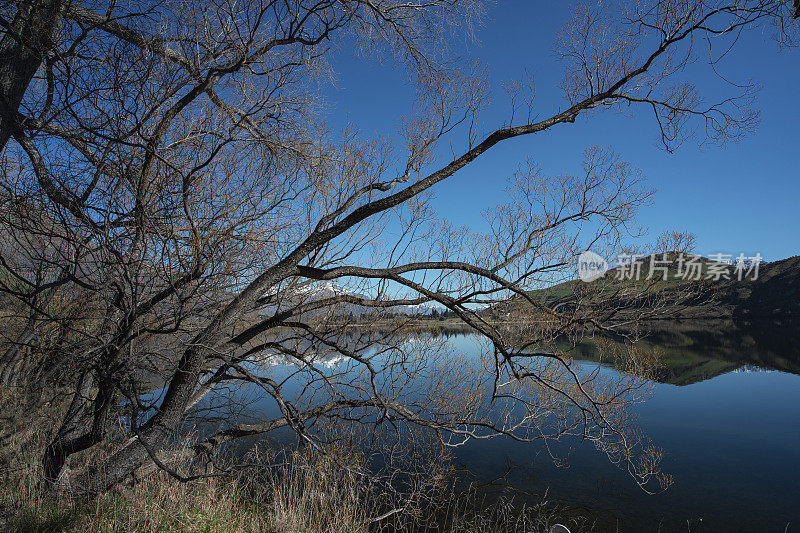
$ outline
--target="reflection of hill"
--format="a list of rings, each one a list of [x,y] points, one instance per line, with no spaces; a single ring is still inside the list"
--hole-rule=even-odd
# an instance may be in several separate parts
[[[792,373],[800,375],[800,320],[760,320],[742,321],[722,320],[661,321],[652,323],[650,331],[637,345],[644,350],[657,350],[661,367],[657,377],[657,381],[679,385],[688,385],[730,372],[746,365]],[[594,359],[598,356],[592,344],[584,343],[578,347],[575,356],[579,358]]]

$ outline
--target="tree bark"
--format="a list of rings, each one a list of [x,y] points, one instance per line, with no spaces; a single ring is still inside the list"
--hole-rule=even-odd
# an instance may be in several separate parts
[[[20,378],[26,369],[26,357],[30,358],[30,350],[28,346],[33,339],[36,332],[36,322],[38,318],[38,314],[35,310],[27,321],[25,327],[19,337],[0,357],[0,385],[5,386],[16,386],[20,383]]]
[[[0,385],[7,387],[17,386],[19,382],[19,378],[25,365],[24,360],[25,352],[26,348],[16,343],[9,347],[0,359]]]
[[[0,151],[4,148],[14,129],[18,126],[16,116],[25,93],[27,89],[49,50],[53,47],[54,39],[62,19],[62,11],[66,4],[65,0],[35,0],[20,2],[14,18],[0,41]]]
[[[85,372],[79,378],[69,407],[62,423],[55,437],[46,449],[42,458],[43,475],[46,482],[52,486],[64,477],[69,456],[90,446],[95,435],[89,428],[90,415],[89,410],[90,395],[95,382],[91,372]]]

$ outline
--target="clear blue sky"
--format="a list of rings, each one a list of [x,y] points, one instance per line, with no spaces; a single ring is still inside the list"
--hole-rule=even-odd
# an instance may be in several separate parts
[[[751,34],[739,42],[735,53],[727,57],[724,72],[736,82],[754,78],[762,87],[756,105],[762,112],[760,129],[740,143],[700,148],[690,141],[672,155],[658,148],[653,117],[642,109],[632,118],[609,110],[591,114],[590,119],[557,127],[544,134],[507,141],[483,156],[474,164],[438,186],[436,208],[453,223],[482,228],[481,210],[502,201],[506,178],[529,155],[551,174],[579,172],[583,149],[592,145],[611,147],[626,160],[643,170],[649,185],[657,189],[653,205],[643,209],[639,219],[653,238],[666,228],[691,231],[697,234],[697,251],[705,255],[717,252],[752,255],[758,252],[768,261],[800,254],[800,50],[781,51],[766,31],[762,34]],[[568,2],[504,0],[492,8],[474,43],[462,42],[456,45],[462,57],[479,59],[488,69],[493,103],[481,119],[487,129],[499,126],[507,116],[501,82],[522,78],[526,68],[536,82],[536,112],[543,117],[565,105],[558,88],[562,70],[552,51],[555,34],[566,20]],[[366,135],[392,135],[400,117],[409,113],[414,92],[403,73],[393,65],[343,54],[335,64],[339,82],[327,94],[332,127],[346,115]],[[713,81],[708,66],[700,64],[702,83]]]

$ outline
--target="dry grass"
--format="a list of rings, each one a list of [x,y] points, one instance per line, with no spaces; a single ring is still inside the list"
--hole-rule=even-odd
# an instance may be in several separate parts
[[[280,480],[268,479],[256,486],[241,478],[236,479],[210,478],[183,484],[163,473],[150,476],[126,490],[104,495],[89,503],[61,499],[56,507],[41,500],[34,506],[24,509],[15,526],[20,530],[37,531],[52,530],[67,531],[114,532],[123,531],[140,532],[185,531],[221,532],[312,532],[366,531],[366,503],[346,478],[338,486],[343,488],[331,494],[324,491],[335,483],[326,482],[321,471],[303,468]],[[325,475],[341,474],[340,470],[332,460]]]
[[[333,450],[323,455],[315,453],[296,453],[287,457],[283,467],[252,466],[237,474],[221,477],[211,477],[186,483],[178,481],[164,472],[158,472],[112,492],[90,500],[75,500],[64,494],[56,497],[38,492],[33,470],[17,473],[18,484],[4,486],[2,490],[7,526],[15,531],[161,532],[166,531],[241,532],[314,532],[367,531],[378,501],[351,467],[352,459]],[[173,460],[170,466],[185,472],[191,467]]]
[[[246,458],[250,466],[228,475],[206,478],[184,483],[161,471],[141,478],[113,492],[89,500],[72,498],[67,494],[55,495],[43,492],[39,480],[39,459],[50,436],[39,419],[37,424],[3,426],[4,439],[0,451],[0,530],[21,531],[158,532],[169,531],[236,532],[315,532],[367,531],[379,505],[384,501],[360,472],[364,470],[354,455],[332,448],[324,454],[314,452],[296,453],[279,458],[273,455]],[[201,474],[200,466],[187,461],[182,450],[174,450],[163,458],[171,468],[184,473]],[[87,464],[93,458],[86,456],[77,459]]]
[[[0,530],[42,532],[258,532],[317,533],[387,531],[478,533],[515,531],[544,532],[558,519],[558,508],[544,501],[532,507],[500,502],[479,505],[475,496],[456,492],[440,483],[418,482],[422,487],[411,500],[396,491],[387,480],[370,474],[363,457],[341,448],[328,448],[323,453],[309,450],[291,453],[253,452],[237,461],[230,475],[209,477],[186,483],[181,482],[162,471],[141,477],[116,491],[88,500],[42,492],[39,480],[39,459],[53,432],[58,413],[56,395],[48,402],[37,403],[38,408],[17,402],[6,392],[0,391],[0,403],[3,407],[0,429]],[[185,474],[207,473],[206,467],[186,460],[187,454],[178,449],[163,457],[170,467]],[[88,464],[106,449],[78,458],[73,468]],[[585,523],[572,521],[572,531],[589,531]]]
[[[27,395],[23,396],[11,390],[0,390],[0,523],[7,521],[20,512],[25,502],[35,502],[40,498],[38,481],[41,468],[40,462],[43,451],[53,436],[55,423],[62,411],[62,404],[57,391],[50,391],[46,400],[34,399]]]

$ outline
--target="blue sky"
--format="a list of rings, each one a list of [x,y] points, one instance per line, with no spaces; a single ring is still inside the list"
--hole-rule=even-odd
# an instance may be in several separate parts
[[[741,39],[735,52],[726,58],[724,73],[735,81],[755,80],[762,86],[756,106],[762,112],[760,128],[744,140],[732,145],[698,147],[696,142],[687,143],[672,155],[657,147],[655,121],[642,108],[633,118],[610,111],[594,112],[588,120],[579,119],[575,124],[559,126],[543,134],[515,139],[498,146],[469,167],[438,186],[435,204],[441,214],[454,223],[482,228],[481,211],[503,200],[505,181],[519,163],[531,156],[546,171],[554,174],[579,172],[583,150],[592,144],[613,148],[620,156],[642,170],[650,186],[658,189],[652,205],[641,210],[639,222],[648,228],[652,239],[666,228],[690,231],[697,235],[697,251],[706,255],[719,252],[752,255],[758,252],[768,261],[800,254],[800,112],[797,99],[800,85],[800,50],[781,50],[766,31]],[[477,42],[460,41],[453,46],[464,59],[479,59],[488,70],[493,104],[480,118],[486,130],[501,125],[508,113],[500,83],[521,78],[527,69],[536,82],[536,112],[545,117],[565,104],[558,88],[562,70],[552,51],[555,34],[568,18],[567,2],[504,0],[491,9],[483,26],[476,31]],[[347,116],[366,135],[392,135],[400,117],[410,112],[414,92],[405,75],[390,62],[383,63],[343,53],[334,65],[339,80],[326,92],[332,126]],[[717,86],[707,65],[700,63],[700,84]],[[708,100],[721,93],[709,92]]]

